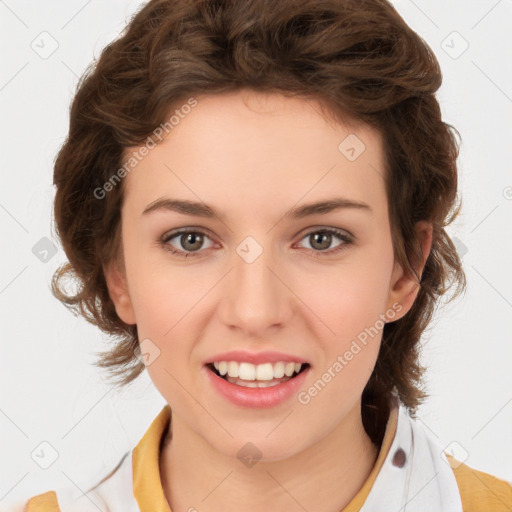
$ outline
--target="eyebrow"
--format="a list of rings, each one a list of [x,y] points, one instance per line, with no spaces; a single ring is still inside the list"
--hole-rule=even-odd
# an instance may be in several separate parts
[[[209,218],[215,218],[221,220],[225,220],[225,216],[213,207],[205,203],[188,200],[184,200],[162,197],[149,204],[143,211],[142,215],[146,215],[152,212],[159,211],[174,211],[180,213]],[[325,200],[306,204],[290,209],[284,214],[282,218],[291,218],[298,219],[317,214],[325,214],[338,209],[358,209],[372,213],[372,208],[364,202],[338,197]]]

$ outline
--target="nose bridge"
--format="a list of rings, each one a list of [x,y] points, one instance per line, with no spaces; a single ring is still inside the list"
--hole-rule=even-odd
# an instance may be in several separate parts
[[[274,259],[271,247],[260,243],[253,237],[247,237],[237,246],[232,260],[234,267],[227,284],[228,288],[223,295],[223,319],[226,324],[238,327],[248,333],[259,335],[266,329],[283,323],[290,307],[286,288],[275,275],[281,273]]]

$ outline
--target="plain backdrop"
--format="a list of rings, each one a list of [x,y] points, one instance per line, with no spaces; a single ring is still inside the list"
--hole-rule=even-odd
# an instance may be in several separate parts
[[[0,1],[0,106],[1,118],[0,185],[1,269],[0,281],[1,335],[0,376],[1,380],[0,423],[1,436],[0,509],[4,511],[38,493],[64,486],[78,486],[82,491],[113,468],[125,452],[134,447],[165,403],[145,372],[136,383],[119,394],[111,391],[99,370],[91,365],[95,351],[105,349],[108,339],[86,321],[71,314],[49,292],[52,273],[66,258],[52,231],[53,163],[57,151],[67,135],[69,107],[79,76],[109,41],[116,37],[142,2],[125,0],[20,2]],[[512,477],[512,391],[511,363],[512,275],[509,267],[512,250],[512,175],[510,162],[512,105],[512,46],[508,30],[512,21],[512,2],[504,0],[401,0],[393,2],[410,26],[424,38],[437,55],[445,78],[438,96],[445,120],[459,129],[463,140],[459,162],[460,187],[463,203],[461,215],[449,231],[460,250],[468,280],[467,294],[440,310],[423,343],[423,361],[429,368],[425,383],[431,398],[419,410],[418,418],[438,439],[440,444],[466,464],[511,481]]]

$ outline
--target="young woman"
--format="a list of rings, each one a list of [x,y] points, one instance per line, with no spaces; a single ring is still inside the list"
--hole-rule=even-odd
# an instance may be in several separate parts
[[[511,510],[512,488],[508,483],[473,469],[447,455],[413,417],[423,398],[418,344],[437,303],[452,282],[458,294],[466,283],[457,251],[444,229],[457,213],[456,130],[442,121],[435,95],[442,81],[435,55],[385,0],[224,1],[152,0],[139,11],[120,38],[105,48],[97,64],[82,80],[72,106],[69,136],[55,163],[55,219],[69,262],[58,271],[53,282],[55,295],[105,332],[118,337],[118,345],[98,361],[125,386],[146,369],[167,403],[136,447],[86,493],[49,491],[26,502],[28,512],[104,510],[130,512],[306,511],[323,512]],[[82,284],[76,295],[66,295],[60,280],[70,274]]]

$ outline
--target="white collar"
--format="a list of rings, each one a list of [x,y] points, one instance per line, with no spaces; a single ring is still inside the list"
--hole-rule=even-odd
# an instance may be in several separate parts
[[[410,417],[406,408],[394,398],[392,402],[392,408],[399,408],[395,435],[389,451],[365,502],[359,512],[381,512],[385,509],[397,512],[463,512],[460,495],[456,479],[442,448],[423,426]],[[388,421],[387,429],[392,428]]]
[[[386,509],[395,512],[463,512],[458,486],[453,472],[440,445],[431,436],[423,426],[409,416],[406,408],[398,403],[397,398],[392,398],[391,409],[398,409],[396,431],[388,453],[365,502],[359,512],[381,512]],[[77,500],[76,489],[70,494],[58,495],[63,512],[97,512],[97,509],[114,512],[139,512],[140,510],[133,494],[132,450],[125,455],[111,475],[89,492],[80,495]],[[389,420],[385,431],[395,427]]]

